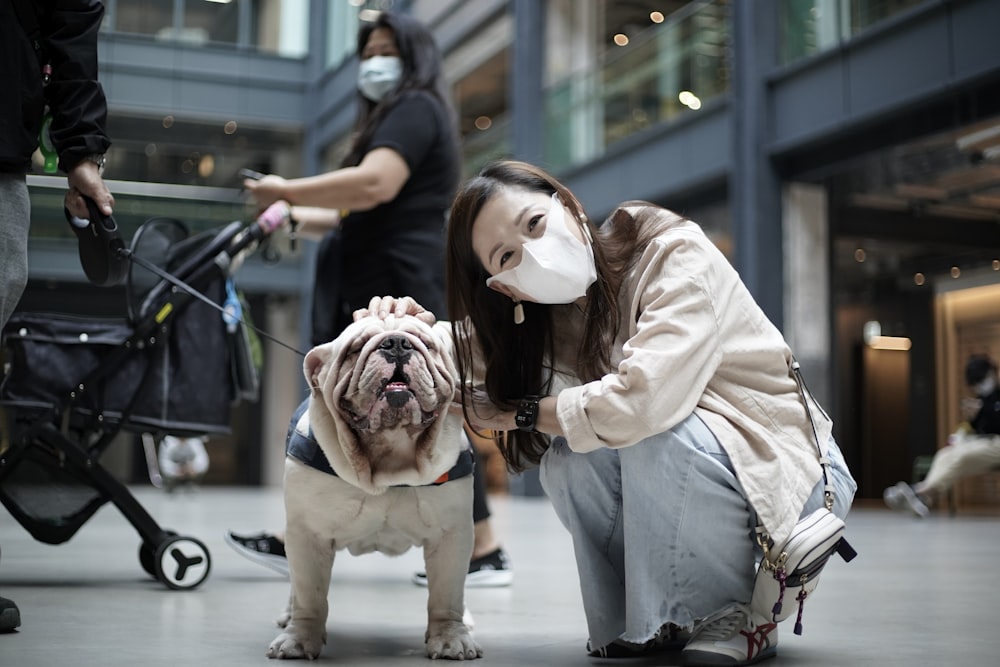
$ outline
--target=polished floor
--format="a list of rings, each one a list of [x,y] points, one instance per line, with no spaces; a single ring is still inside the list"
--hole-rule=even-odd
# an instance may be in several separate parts
[[[218,667],[272,664],[263,653],[276,632],[273,620],[284,604],[289,584],[281,577],[236,555],[223,541],[224,530],[281,526],[282,508],[278,490],[205,488],[172,494],[146,487],[135,490],[138,498],[163,527],[202,539],[213,557],[209,578],[193,591],[173,591],[146,575],[138,564],[138,535],[113,505],[104,506],[70,541],[57,547],[39,543],[6,513],[0,514],[0,595],[16,600],[24,622],[18,632],[0,635],[0,666],[153,667],[172,665]],[[780,626],[779,656],[768,665],[837,666],[1000,666],[1000,512],[961,513],[955,519],[939,512],[924,520],[898,515],[872,504],[856,508],[848,521],[848,536],[861,555],[851,564],[833,561],[806,609],[804,635],[794,636],[789,620]],[[467,599],[485,655],[479,664],[494,667],[595,665],[600,664],[679,665],[679,653],[622,661],[593,660],[584,654],[586,638],[570,541],[544,498],[499,497],[492,500],[496,526],[514,563],[516,578],[510,589],[468,589]],[[327,644],[320,661],[350,666],[426,664],[422,642],[426,590],[411,585],[410,574],[422,564],[417,550],[396,558],[341,555],[334,567]]]

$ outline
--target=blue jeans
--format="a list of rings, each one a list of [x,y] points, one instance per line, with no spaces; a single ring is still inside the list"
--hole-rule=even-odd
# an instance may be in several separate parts
[[[729,458],[707,426],[694,414],[671,430],[622,449],[603,449],[584,454],[574,453],[563,438],[556,438],[542,460],[540,473],[543,486],[562,522],[572,534],[591,646],[601,647],[618,638],[639,644],[651,639],[666,622],[685,627],[734,603],[749,603],[759,552],[754,540],[755,516],[732,469]],[[835,514],[845,517],[857,488],[832,437],[827,449],[836,496]],[[823,505],[822,480],[803,509],[803,516]]]

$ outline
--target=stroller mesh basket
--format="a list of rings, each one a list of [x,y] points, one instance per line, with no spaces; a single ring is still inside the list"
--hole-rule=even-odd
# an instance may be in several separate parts
[[[17,465],[11,471],[0,488],[0,499],[16,519],[29,530],[30,534],[38,541],[49,544],[60,544],[70,539],[108,499],[108,495],[94,487],[90,481],[71,466],[66,466],[55,452],[42,447],[34,447],[25,450]]]

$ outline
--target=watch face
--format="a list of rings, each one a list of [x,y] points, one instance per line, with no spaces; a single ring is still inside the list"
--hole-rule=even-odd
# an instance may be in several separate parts
[[[534,430],[536,422],[538,409],[538,398],[527,398],[520,401],[515,417],[515,423],[520,430]]]

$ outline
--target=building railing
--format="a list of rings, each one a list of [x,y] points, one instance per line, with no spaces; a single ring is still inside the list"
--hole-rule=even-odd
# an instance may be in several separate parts
[[[779,4],[780,38],[780,62],[785,65],[818,53],[832,49],[875,24],[907,11],[920,4],[926,4],[926,0],[782,0]]]
[[[254,209],[236,189],[111,180],[106,182],[116,200],[114,217],[123,238],[128,240],[139,226],[149,218],[164,217],[176,219],[184,223],[191,233],[217,228],[235,220],[244,220],[254,214]],[[62,176],[29,175],[27,179],[32,208],[31,217],[31,238],[76,240],[65,219],[63,201],[67,189],[66,178]]]

